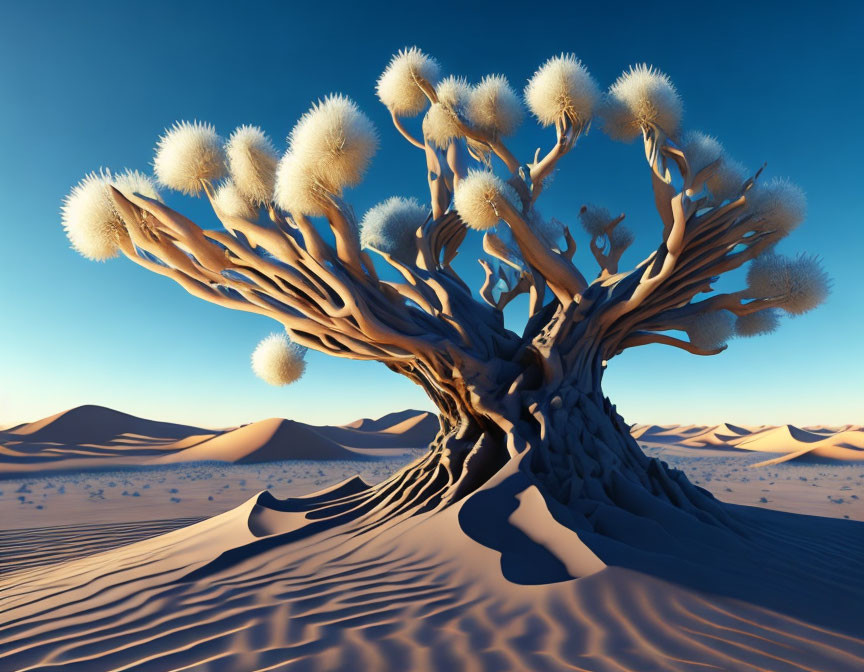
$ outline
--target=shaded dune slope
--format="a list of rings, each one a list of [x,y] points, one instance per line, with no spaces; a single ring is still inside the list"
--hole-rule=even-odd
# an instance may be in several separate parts
[[[559,512],[522,475],[511,470],[468,499],[440,513],[407,518],[361,535],[314,521],[307,514],[322,502],[336,503],[367,486],[356,478],[309,498],[277,501],[264,492],[232,511],[174,532],[41,571],[22,571],[0,583],[0,669],[57,670],[396,670],[672,670],[748,670],[849,672],[864,668],[861,613],[864,583],[854,564],[864,550],[863,524],[735,508],[746,535],[742,539],[708,530],[701,537],[689,529],[690,549],[676,549],[686,518],[667,517],[660,528],[640,536],[623,521],[607,520],[604,535],[564,530]]]
[[[187,517],[161,520],[139,521],[128,523],[101,523],[69,525],[23,529],[0,530],[0,575],[8,578],[12,572],[38,567],[41,571],[52,565],[88,556],[113,548],[129,544],[197,523],[201,519]]]
[[[148,420],[100,406],[86,405],[53,415],[38,421],[17,426],[2,433],[26,438],[31,441],[48,442],[56,442],[66,444],[83,444],[110,441],[124,434],[128,434],[157,439],[168,439],[175,440],[197,434],[209,433],[199,428],[178,424]]]
[[[357,455],[317,433],[303,424],[288,420],[274,418],[246,425],[175,453],[154,459],[152,463],[174,463],[207,460],[241,463],[275,461],[283,459],[330,460],[358,459]]]
[[[434,439],[439,427],[438,419],[433,413],[418,411],[405,411],[398,413],[393,413],[376,420],[362,419],[344,426],[328,426],[315,428],[318,433],[346,447],[359,448],[419,448],[427,446]]]

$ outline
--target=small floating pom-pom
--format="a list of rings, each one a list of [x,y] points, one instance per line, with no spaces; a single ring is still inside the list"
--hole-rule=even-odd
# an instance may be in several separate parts
[[[599,87],[581,61],[572,54],[563,54],[546,61],[535,73],[529,81],[524,92],[526,103],[541,125],[548,126],[565,117],[578,124],[585,124],[590,120],[600,96]]]
[[[483,78],[471,91],[468,103],[467,115],[471,123],[483,131],[495,137],[512,135],[523,119],[524,115],[521,101],[504,76],[498,75],[490,75]]]
[[[264,205],[272,200],[274,188],[277,159],[276,151],[270,139],[258,126],[245,125],[237,128],[230,137],[225,148],[229,170],[233,181],[240,193],[250,202],[257,205]]]
[[[218,136],[213,126],[209,123],[178,121],[159,139],[154,160],[154,168],[157,179],[164,186],[188,195],[198,195],[202,189],[201,180],[215,181],[225,174],[225,158],[222,139]]]
[[[518,196],[513,188],[489,171],[471,170],[465,178],[459,182],[459,186],[454,195],[454,206],[465,224],[470,227],[479,230],[484,230],[495,226],[501,218],[501,213],[499,207],[504,199],[514,206],[518,201]]]
[[[392,197],[370,209],[363,218],[360,229],[360,244],[366,248],[372,248],[391,255],[395,259],[408,263],[414,263],[417,253],[417,242],[416,235],[417,229],[425,223],[429,214],[429,210],[412,198]]]
[[[439,77],[439,67],[436,61],[415,47],[401,50],[393,57],[378,81],[376,89],[379,99],[392,113],[401,116],[415,116],[423,110],[428,99],[417,82],[418,77],[424,79],[434,87]]]
[[[270,385],[281,386],[289,384],[299,379],[305,371],[305,348],[290,341],[286,335],[274,333],[262,340],[252,354],[252,369],[256,375]]]

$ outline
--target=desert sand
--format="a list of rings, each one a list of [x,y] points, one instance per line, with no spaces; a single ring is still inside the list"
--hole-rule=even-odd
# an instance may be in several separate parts
[[[41,420],[0,431],[0,479],[27,474],[191,462],[204,460],[231,463],[250,463],[292,459],[321,460],[352,460],[364,456],[386,456],[397,450],[425,447],[433,439],[438,428],[437,419],[428,412],[406,410],[374,420],[361,420],[344,427],[318,427],[290,420],[273,418],[238,427],[218,430],[147,420],[103,407],[90,405],[78,407]]]
[[[747,427],[726,423],[716,426],[683,426],[637,425],[632,428],[631,435],[643,444],[668,445],[697,448],[725,448],[782,455],[770,460],[755,462],[752,466],[762,466],[801,458],[825,461],[864,461],[864,430],[861,426],[847,425],[839,427],[818,426],[801,428],[791,425]]]
[[[376,437],[409,432],[423,421],[414,413],[327,430],[274,419],[218,432],[191,427],[134,425],[124,418],[98,438],[70,422],[58,431],[56,420],[19,427],[11,450],[48,469],[9,474],[0,484],[0,669],[5,670],[530,670],[819,670],[839,672],[864,669],[864,577],[860,571],[864,533],[864,487],[864,465],[835,451],[754,467],[768,453],[784,457],[837,436],[853,447],[858,427],[786,429],[795,442],[783,448],[784,428],[702,427],[633,428],[648,454],[662,458],[739,511],[747,546],[721,533],[670,553],[683,517],[651,531],[634,548],[615,545],[614,517],[604,538],[571,531],[514,464],[477,493],[440,513],[393,520],[386,528],[346,535],[307,516],[322,501],[338,506],[370,483],[380,481],[421,452],[412,445],[376,450]],[[82,459],[104,464],[97,470],[69,470],[83,444],[111,449]],[[313,459],[292,445],[291,436],[305,438],[337,459]],[[36,458],[39,443],[58,459]]]

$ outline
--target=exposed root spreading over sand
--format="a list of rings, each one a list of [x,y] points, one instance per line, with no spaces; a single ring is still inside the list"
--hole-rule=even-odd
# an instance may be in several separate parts
[[[0,514],[12,529],[0,532],[0,670],[215,670],[219,672],[278,670],[506,670],[847,672],[864,670],[864,525],[841,518],[864,519],[862,463],[818,456],[751,469],[755,442],[785,458],[790,439],[802,450],[826,445],[824,439],[844,435],[852,451],[861,428],[755,428],[725,426],[633,428],[648,453],[670,462],[722,499],[764,508],[730,507],[743,535],[693,525],[685,515],[655,516],[638,525],[612,511],[597,518],[594,530],[575,531],[535,485],[510,472],[444,512],[392,520],[364,532],[320,520],[259,490],[291,498],[315,490],[337,503],[366,485],[358,478],[331,485],[359,471],[366,482],[382,480],[417,452],[385,450],[389,458],[237,464],[193,463],[97,472],[37,474],[0,482]],[[102,440],[114,452],[159,448],[154,437],[183,451],[211,438],[197,428],[136,426],[134,433],[124,415]],[[374,433],[400,437],[417,431],[424,419],[411,415],[326,430],[319,437],[341,448],[351,442],[367,451]],[[285,425],[250,424],[245,448],[224,432],[217,435],[232,459],[252,445],[269,451]],[[17,451],[40,440],[77,450],[53,434],[63,414],[20,435]],[[783,514],[771,507],[841,519]]]
[[[864,634],[850,618],[849,603],[864,595],[861,577],[848,574],[862,551],[862,525],[853,523],[804,517],[754,518],[751,529],[757,541],[750,549],[765,556],[735,560],[735,551],[719,545],[710,584],[685,564],[660,579],[643,549],[630,549],[646,570],[604,565],[617,554],[586,538],[599,552],[596,556],[574,532],[559,528],[538,493],[517,495],[513,515],[488,517],[499,538],[528,533],[537,545],[518,544],[534,569],[547,557],[559,560],[571,577],[549,583],[506,579],[500,568],[514,549],[492,550],[463,531],[472,513],[462,504],[438,514],[405,520],[373,533],[356,536],[333,527],[303,539],[296,536],[308,522],[302,514],[287,515],[265,505],[272,499],[258,496],[217,517],[151,539],[45,569],[17,571],[0,582],[0,670],[209,670],[248,672],[255,670],[674,670],[819,670],[841,672],[864,668]],[[796,548],[793,572],[771,553]],[[745,575],[766,564],[765,577]],[[835,621],[827,624],[823,615],[835,608]],[[529,506],[530,529],[519,511]]]

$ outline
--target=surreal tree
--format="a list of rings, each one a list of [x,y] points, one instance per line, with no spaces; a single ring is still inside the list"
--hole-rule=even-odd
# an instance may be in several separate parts
[[[397,131],[418,150],[418,164],[425,163],[429,202],[392,196],[358,219],[342,193],[360,181],[379,143],[372,123],[349,98],[334,94],[318,102],[296,123],[282,157],[259,127],[242,126],[224,141],[210,124],[179,122],[159,140],[154,164],[157,183],[190,196],[205,195],[224,229],[204,229],[162,203],[153,180],[137,172],[91,174],[73,189],[63,208],[64,225],[74,247],[89,259],[105,259],[120,253],[142,267],[174,280],[193,295],[224,307],[270,316],[285,328],[261,344],[252,359],[255,372],[273,385],[291,382],[302,374],[306,347],[344,358],[378,361],[421,386],[439,410],[441,430],[427,454],[387,480],[328,506],[342,518],[400,515],[443,508],[478,489],[509,463],[589,527],[601,506],[637,510],[646,496],[712,524],[725,524],[724,508],[679,472],[645,456],[600,388],[606,362],[627,349],[659,343],[700,355],[717,355],[732,335],[749,336],[774,331],[782,311],[796,316],[817,306],[828,293],[828,279],[814,258],[776,255],[773,247],[804,219],[804,195],[790,183],[747,174],[711,136],[680,131],[682,101],[667,76],[645,65],[629,69],[603,94],[582,63],[570,54],[550,59],[529,79],[523,101],[541,126],[554,128],[554,142],[526,162],[509,151],[506,140],[524,119],[523,102],[504,77],[492,74],[475,85],[455,76],[440,77],[437,62],[414,47],[395,55],[378,81],[377,92]],[[642,139],[659,220],[657,249],[630,271],[618,266],[633,237],[617,215],[588,204],[578,214],[600,271],[579,270],[572,261],[576,246],[573,227],[540,214],[543,187],[596,117],[612,140]],[[470,229],[482,233],[484,283],[472,291],[451,265]],[[528,295],[529,320],[521,335],[505,327],[502,310],[520,294]],[[711,289],[719,277],[750,262],[746,288],[728,294]],[[395,269],[401,281],[388,281],[374,260]],[[405,120],[423,113],[422,124],[413,132]]]

